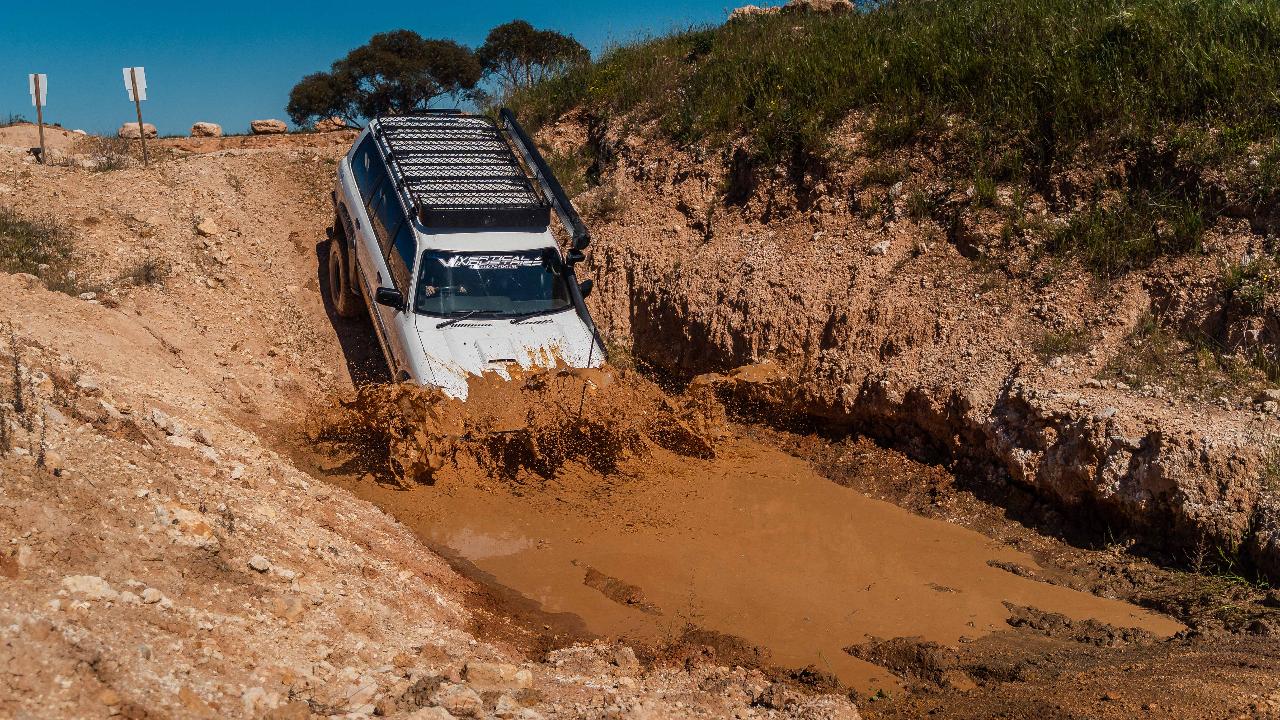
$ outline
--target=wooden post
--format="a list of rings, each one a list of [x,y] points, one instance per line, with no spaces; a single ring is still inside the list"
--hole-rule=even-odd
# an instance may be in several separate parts
[[[45,107],[40,100],[40,73],[35,73],[36,93],[36,123],[40,130],[40,163],[44,165],[46,156],[45,143]]]
[[[141,110],[141,102],[137,84],[136,68],[130,67],[130,75],[133,97],[135,101],[138,129],[142,145],[142,149],[144,168],[149,166],[149,162],[145,139],[145,132]]]

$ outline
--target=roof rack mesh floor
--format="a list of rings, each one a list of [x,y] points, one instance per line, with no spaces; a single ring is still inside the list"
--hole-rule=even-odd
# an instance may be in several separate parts
[[[527,175],[502,133],[488,117],[441,113],[421,116],[383,118],[375,122],[375,132],[393,179],[408,205],[416,210],[422,223],[428,227],[473,228],[546,228],[550,220],[550,205]]]

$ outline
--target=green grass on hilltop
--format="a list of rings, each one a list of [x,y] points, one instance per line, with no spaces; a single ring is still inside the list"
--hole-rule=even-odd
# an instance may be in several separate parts
[[[1067,226],[1046,238],[1049,251],[1075,257],[1100,276],[1117,275],[1162,255],[1192,251],[1225,205],[1221,193],[1206,192],[1205,171],[1231,167],[1230,189],[1263,215],[1280,200],[1280,1],[1257,0],[891,0],[847,16],[784,14],[738,20],[716,28],[693,29],[609,50],[595,62],[516,94],[510,103],[534,128],[578,107],[601,117],[655,122],[669,141],[718,149],[744,137],[754,167],[786,167],[795,178],[829,158],[831,130],[854,110],[865,114],[866,153],[874,156],[914,143],[945,138],[952,182],[975,188],[975,205],[993,202],[995,181],[1027,184],[1066,207],[1084,205]],[[1103,186],[1069,188],[1063,196],[1052,179],[1078,159],[1099,166],[1125,162],[1131,174]],[[1263,164],[1242,172],[1240,159],[1263,141]]]
[[[1042,152],[1088,139],[1099,133],[1151,133],[1184,122],[1206,122],[1254,137],[1275,130],[1280,114],[1280,3],[1264,0],[903,0],[844,17],[776,15],[731,22],[720,28],[691,30],[610,50],[596,62],[517,95],[512,101],[535,125],[580,104],[605,113],[636,112],[655,119],[677,140],[717,139],[744,133],[755,139],[754,151],[762,160],[783,160],[795,151],[821,152],[831,127],[853,109],[872,109],[880,114],[873,131],[886,144],[902,144],[949,112],[963,114],[995,133],[1017,138]]]

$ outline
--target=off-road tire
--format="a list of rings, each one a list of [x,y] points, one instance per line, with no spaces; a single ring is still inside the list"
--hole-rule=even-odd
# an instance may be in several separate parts
[[[350,262],[347,245],[340,233],[339,228],[329,242],[328,257],[328,281],[330,296],[335,312],[342,317],[348,318],[358,316],[362,309],[361,299],[352,286]]]

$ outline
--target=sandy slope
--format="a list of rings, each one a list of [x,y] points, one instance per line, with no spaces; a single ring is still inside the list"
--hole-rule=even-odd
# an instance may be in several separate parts
[[[329,216],[326,183],[340,148],[327,138],[311,149],[305,140],[282,140],[279,147],[224,150],[163,159],[152,168],[95,173],[76,168],[32,165],[20,150],[0,154],[0,181],[6,199],[25,215],[52,215],[77,233],[85,282],[97,291],[92,301],[49,292],[33,277],[0,275],[0,322],[12,327],[14,342],[0,337],[1,388],[15,447],[0,460],[0,526],[9,542],[0,552],[0,712],[9,717],[298,717],[379,713],[447,718],[423,707],[446,706],[459,716],[654,717],[756,715],[776,709],[798,717],[857,717],[848,701],[774,693],[750,708],[770,687],[759,673],[714,667],[641,668],[629,652],[607,645],[572,648],[529,660],[519,650],[523,631],[488,611],[487,597],[376,508],[310,476],[268,448],[291,438],[286,430],[362,373],[376,374],[366,326],[330,323],[316,273]],[[161,284],[137,287],[124,278],[145,259],[170,270]]]

